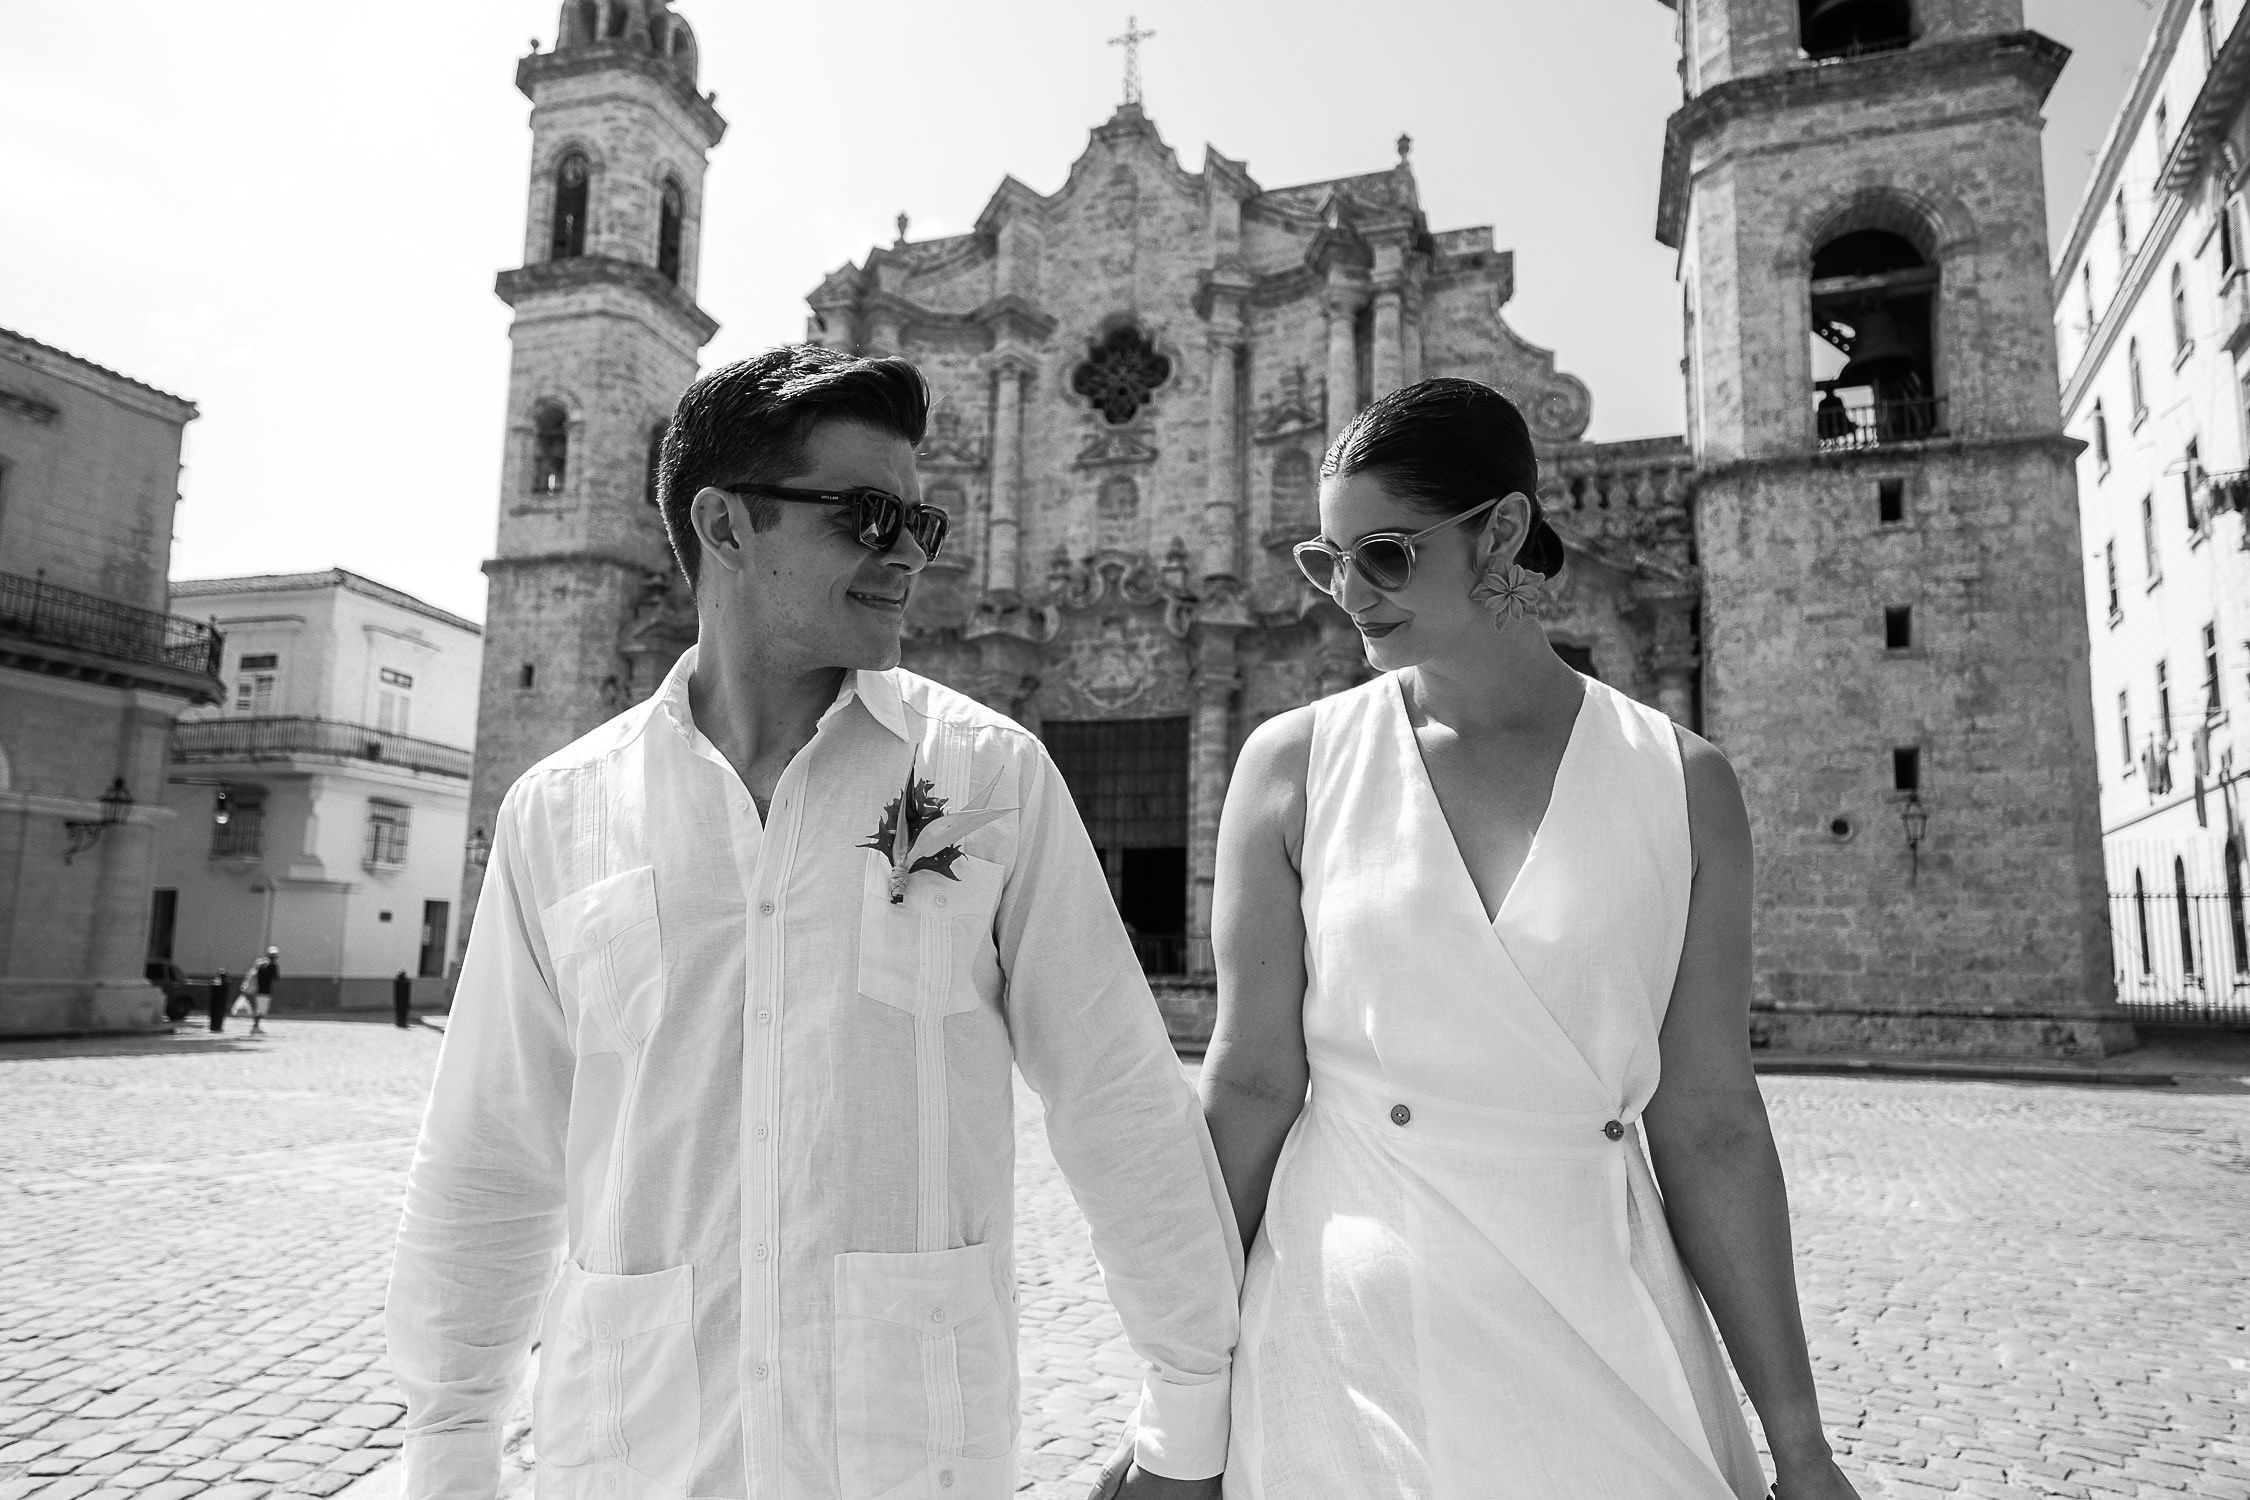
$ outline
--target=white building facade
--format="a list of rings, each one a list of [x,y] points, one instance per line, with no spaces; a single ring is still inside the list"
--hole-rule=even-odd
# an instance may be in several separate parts
[[[2149,1016],[2250,1012],[2250,953],[2241,780],[2250,768],[2250,271],[2243,194],[2250,175],[2250,37],[2242,0],[2167,0],[2054,268],[2052,286],[2067,430],[2087,445],[2078,462],[2092,650],[2090,672],[2101,772],[2100,800],[2119,1000]]]
[[[166,799],[175,812],[160,858],[153,935],[189,973],[243,972],[269,944],[281,950],[277,1010],[361,1009],[389,1006],[395,974],[414,979],[418,1005],[441,996],[459,938],[454,906],[463,879],[482,634],[477,625],[382,584],[337,568],[328,572],[174,582],[175,609],[214,622],[225,637],[222,705],[184,719],[174,733]]]

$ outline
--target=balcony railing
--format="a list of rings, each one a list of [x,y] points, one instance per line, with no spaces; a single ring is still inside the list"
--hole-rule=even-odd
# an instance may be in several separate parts
[[[1819,449],[1828,451],[1863,449],[1942,436],[1947,433],[1946,398],[1939,396],[1851,405],[1824,396],[1814,410]]]
[[[237,716],[179,723],[172,736],[172,757],[175,762],[266,761],[313,757],[361,760],[463,779],[471,776],[472,751],[345,722],[298,716]]]
[[[127,663],[165,668],[214,677],[219,673],[223,643],[220,634],[209,624],[129,605],[15,574],[0,573],[0,634],[54,646],[68,648]]]
[[[2230,353],[2241,354],[2245,343],[2250,343],[2250,277],[2239,266],[2221,283],[2219,331],[2223,343]]]

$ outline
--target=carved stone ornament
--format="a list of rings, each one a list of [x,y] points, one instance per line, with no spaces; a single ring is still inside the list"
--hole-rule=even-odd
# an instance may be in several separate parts
[[[1158,458],[1159,452],[1153,440],[1153,427],[1144,420],[1125,426],[1107,426],[1095,420],[1089,420],[1086,440],[1073,461],[1078,468],[1150,464]]]
[[[1162,565],[1147,553],[1106,548],[1079,562],[1073,562],[1061,548],[1050,558],[1046,603],[1073,614],[1095,613],[1114,601],[1138,608],[1161,608],[1166,629],[1176,637],[1184,637],[1194,618],[1196,597],[1187,587],[1188,561],[1184,543],[1175,538]]]
[[[1261,443],[1275,442],[1323,428],[1324,394],[1317,396],[1310,390],[1304,364],[1298,363],[1281,375],[1275,394],[1259,414],[1255,426],[1255,439]]]
[[[924,468],[982,470],[988,461],[988,445],[981,434],[967,430],[959,410],[941,404],[931,412],[928,431],[917,459]]]

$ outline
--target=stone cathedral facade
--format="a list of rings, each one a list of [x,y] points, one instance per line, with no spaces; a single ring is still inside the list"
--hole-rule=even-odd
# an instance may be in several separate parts
[[[1148,969],[1184,997],[1207,975],[1216,822],[1239,744],[1262,719],[1363,680],[1369,670],[1347,617],[1299,579],[1288,549],[1316,532],[1317,467],[1332,436],[1375,395],[1431,375],[1474,377],[1516,397],[1543,451],[1543,500],[1570,554],[1542,618],[1568,660],[1694,728],[1727,711],[1723,744],[1765,793],[1764,848],[1849,851],[1801,872],[1821,904],[1898,911],[1909,851],[1898,844],[1892,739],[1928,745],[1929,848],[1913,850],[1918,897],[1933,911],[1979,897],[1954,876],[2016,845],[2065,871],[2049,898],[2077,897],[2077,846],[2015,833],[2021,820],[1997,785],[1936,812],[1956,745],[1930,726],[1860,723],[1886,659],[1829,650],[1778,663],[1855,616],[1852,541],[1794,535],[1808,496],[1905,475],[1916,506],[1954,526],[1945,578],[2022,669],[2070,671],[2069,611],[2028,596],[2076,576],[2068,547],[2029,589],[1980,587],[2058,539],[2041,506],[2069,511],[2047,350],[2044,429],[2003,439],[2016,521],[1986,533],[1980,464],[1924,431],[1876,432],[1866,388],[1844,387],[1854,443],[1831,411],[1757,382],[1790,379],[1786,365],[1691,363],[1694,438],[1587,444],[1591,393],[1508,327],[1514,263],[1485,227],[1433,228],[1422,211],[1407,137],[1385,170],[1271,188],[1215,149],[1189,172],[1137,102],[1100,125],[1053,194],[1005,178],[967,234],[879,247],[811,290],[808,337],[841,349],[914,359],[939,396],[921,462],[927,498],[953,513],[953,540],[916,586],[904,660],[1040,732],[1069,782]],[[504,789],[528,764],[650,692],[694,635],[693,610],[666,557],[649,485],[651,441],[715,325],[693,302],[703,161],[725,126],[696,87],[694,38],[660,0],[582,0],[565,6],[556,49],[522,60],[534,138],[526,264],[499,281],[515,310],[509,450],[492,587],[473,822],[486,827]],[[1945,1010],[1950,937],[1916,945],[1902,983],[1878,982],[1862,939],[1782,902],[1782,940],[1841,958],[1809,971],[1768,947],[1762,1034],[1780,1042],[2068,1049],[2102,1045],[2070,905],[2019,936],[2070,950],[2003,963],[2022,984],[1979,979],[1966,1012],[2022,1011],[2026,1023],[1927,1024],[1904,1014]],[[1806,301],[1806,285],[1751,289],[1683,157],[1666,178],[1665,232],[1690,235],[1688,305],[1710,336],[1749,339],[1767,298]],[[1797,0],[1687,0],[1690,50],[1754,20],[1797,26]],[[1989,706],[1974,755],[2002,736],[2074,734],[2072,713]],[[2030,185],[1992,208],[2006,235],[2039,237],[2035,128]],[[2029,270],[2022,330],[2007,299],[1978,332],[2034,342],[2045,325]],[[1874,204],[1890,147],[1869,146],[1842,201]],[[2039,67],[1995,68],[1994,90],[2033,90]],[[2006,409],[2019,427],[2040,398],[2030,377]],[[1676,125],[1668,160],[1704,139]],[[1772,426],[1736,436],[1729,411]],[[2002,176],[2024,164],[1986,146]]]

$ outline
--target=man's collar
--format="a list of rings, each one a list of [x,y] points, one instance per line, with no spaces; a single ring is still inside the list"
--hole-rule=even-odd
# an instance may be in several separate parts
[[[876,722],[902,740],[909,738],[904,707],[895,671],[847,670],[836,701],[820,716],[823,723],[856,697]],[[683,732],[693,732],[695,728],[688,687],[699,655],[699,645],[691,645],[684,651],[656,695],[659,706]]]

